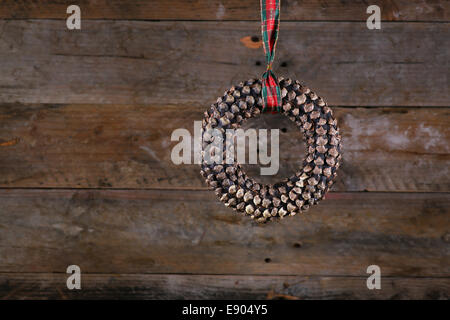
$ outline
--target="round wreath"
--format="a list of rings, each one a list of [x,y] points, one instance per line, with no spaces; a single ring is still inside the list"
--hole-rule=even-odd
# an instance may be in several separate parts
[[[211,164],[203,159],[201,173],[209,186],[213,188],[220,199],[227,206],[246,213],[259,222],[264,222],[277,217],[281,218],[304,211],[321,200],[332,184],[341,160],[340,149],[340,137],[337,122],[333,116],[332,111],[323,100],[307,87],[301,85],[299,81],[278,78],[282,100],[282,113],[295,123],[299,128],[307,145],[307,155],[303,162],[303,167],[294,175],[278,183],[271,185],[264,185],[257,182],[247,176],[238,162],[230,164]],[[219,129],[224,135],[226,129],[235,129],[240,127],[246,119],[257,116],[262,112],[263,106],[261,94],[261,80],[252,79],[231,88],[210,107],[204,114],[202,125],[203,157],[205,153],[205,146],[214,139],[207,132],[212,129]],[[221,152],[226,153],[226,145]]]

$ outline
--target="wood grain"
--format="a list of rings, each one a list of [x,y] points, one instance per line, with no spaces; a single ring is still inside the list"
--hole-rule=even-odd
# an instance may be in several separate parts
[[[252,77],[260,77],[264,70],[262,49],[250,49],[240,39],[260,34],[260,24],[256,22],[183,22],[115,21],[85,21],[81,31],[68,31],[63,21],[35,20],[20,21],[4,20],[0,22],[0,103],[45,103],[186,104],[207,106],[232,85]],[[449,106],[448,77],[444,67],[448,65],[449,23],[384,23],[382,30],[368,30],[364,23],[306,22],[285,22],[277,49],[277,59],[274,67],[278,76],[287,76],[304,80],[309,87],[325,98],[330,105],[354,106]]]
[[[206,191],[197,165],[174,165],[171,161],[171,131],[181,127],[193,132],[193,121],[201,119],[203,110],[230,86],[264,72],[264,58],[260,42],[259,1],[217,0],[180,1],[78,0],[82,13],[82,31],[66,30],[66,9],[72,0],[1,1],[0,7],[0,299],[450,299],[450,146],[448,64],[450,1],[371,0],[382,9],[382,30],[367,30],[366,1],[314,0],[282,0],[282,26],[274,68],[277,75],[301,79],[333,106],[343,135],[344,161],[336,185],[326,200],[303,215],[262,226],[222,206],[211,191]],[[300,134],[290,122],[278,115],[268,115],[247,124],[246,128],[281,128],[281,169],[275,177],[259,177],[261,182],[272,183],[294,172],[301,163],[303,151]],[[66,290],[66,268],[73,263],[82,266],[82,290],[78,292]],[[366,289],[366,267],[373,264],[381,266],[382,291]],[[246,165],[247,173],[258,178],[259,167]]]
[[[213,0],[200,0],[196,1],[174,0],[141,1],[133,0],[82,0],[77,2],[81,9],[83,19],[113,19],[178,20],[259,20],[259,0],[250,1],[230,0],[225,1]],[[282,20],[308,21],[339,20],[365,21],[369,15],[365,13],[369,4],[364,1],[349,1],[329,0],[325,1],[313,0],[296,1],[292,0],[282,0],[281,5]],[[445,0],[425,1],[419,0],[372,0],[370,4],[378,5],[381,9],[382,19],[390,21],[448,21],[450,8],[449,2]],[[64,19],[68,16],[65,9],[74,1],[64,0],[53,1],[45,0],[30,1],[22,0],[3,0],[0,7],[0,18],[7,19],[40,18]]]
[[[265,225],[258,225],[248,218],[238,215],[218,202],[214,194],[208,191],[118,190],[16,190],[0,190],[0,273],[65,272],[68,265],[76,264],[86,273],[160,273],[331,276],[351,276],[366,277],[366,268],[373,264],[379,265],[384,276],[407,277],[450,277],[449,232],[448,220],[450,201],[450,194],[354,193],[333,193],[324,201],[306,214]]]
[[[368,290],[366,286],[367,277],[313,277],[291,276],[249,276],[227,275],[195,275],[135,274],[81,274],[82,290],[68,290],[66,286],[67,274],[38,274],[9,273],[0,275],[0,299],[142,299],[218,299],[245,299],[252,300],[275,299],[391,299],[450,299],[450,280],[438,278],[403,278],[381,277],[381,290]]]
[[[86,105],[1,105],[0,110],[0,186],[6,188],[163,188],[180,189],[206,188],[205,183],[199,173],[199,164],[174,165],[171,159],[172,149],[179,141],[171,141],[171,133],[178,128],[185,128],[193,135],[194,121],[200,121],[204,108],[184,106]],[[450,192],[449,162],[450,118],[448,109],[431,108],[335,108],[343,139],[343,162],[333,191],[407,191]],[[245,165],[249,174],[264,183],[274,183],[294,173],[302,163],[305,148],[299,131],[288,119],[280,115],[266,115],[247,123],[246,128],[280,128],[280,170],[276,176],[260,176],[259,165]]]

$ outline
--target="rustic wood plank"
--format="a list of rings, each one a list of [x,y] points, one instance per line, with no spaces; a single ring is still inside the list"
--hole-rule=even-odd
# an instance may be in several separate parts
[[[245,299],[252,300],[275,299],[386,299],[450,299],[450,278],[403,278],[381,277],[381,290],[367,290],[365,277],[312,277],[290,276],[249,276],[227,275],[196,275],[134,274],[81,274],[82,290],[68,290],[66,286],[67,274],[37,274],[9,273],[0,275],[0,299],[143,299]]]
[[[0,103],[84,103],[157,104],[162,103],[208,105],[233,84],[252,77],[260,77],[264,71],[262,48],[250,48],[246,37],[260,35],[260,24],[255,22],[187,22],[109,21],[85,21],[81,31],[68,31],[62,21],[51,20],[4,21],[0,22]],[[444,67],[448,65],[449,23],[384,23],[382,30],[368,30],[364,23],[303,22],[285,22],[277,50],[277,59],[274,67],[278,75],[299,78],[326,99],[330,105],[357,106],[449,106],[448,77]]]
[[[81,9],[83,19],[121,19],[192,20],[259,20],[259,0],[250,1],[230,0],[225,1],[213,0],[188,1],[182,0],[169,1],[163,0],[153,1],[121,0],[86,0],[77,2]],[[301,1],[289,0],[282,0],[281,5],[282,19],[299,21],[304,20],[352,20],[365,21],[368,17],[366,10],[369,4],[363,1],[351,1],[327,0],[326,2],[317,0],[305,0]],[[380,6],[383,20],[394,21],[449,21],[450,3],[444,0],[427,1],[417,0],[374,0],[369,3]],[[74,2],[67,0],[50,1],[46,0],[30,1],[3,0],[0,7],[0,18],[7,19],[40,18],[64,19],[67,17],[66,8]]]
[[[203,107],[177,106],[92,105],[0,105],[0,187],[15,188],[33,188],[37,187],[54,188],[207,188],[196,164],[174,165],[171,159],[172,148],[179,142],[171,140],[171,133],[178,128],[185,128],[193,134],[194,121],[201,120]],[[450,192],[449,158],[450,122],[449,108],[334,108],[340,125],[343,139],[343,162],[333,191],[417,191]],[[276,176],[260,176],[259,165],[246,165],[249,174],[264,183],[274,183],[294,173],[302,164],[304,148],[300,133],[288,119],[279,115],[265,115],[249,122],[245,128],[282,128],[280,135],[280,170]]]
[[[205,191],[118,190],[0,190],[0,272],[65,272],[68,265],[77,264],[86,273],[162,273],[333,276],[351,276],[366,277],[366,268],[373,263],[381,267],[384,276],[415,277],[450,277],[449,232],[448,226],[450,194],[355,193],[329,194],[328,199],[305,214],[278,222],[260,226],[248,218],[238,215],[218,202],[214,193]]]

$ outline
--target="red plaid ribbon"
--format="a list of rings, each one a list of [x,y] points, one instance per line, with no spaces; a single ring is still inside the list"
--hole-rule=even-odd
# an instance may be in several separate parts
[[[272,65],[275,55],[275,50],[279,33],[280,15],[280,0],[260,0],[261,6],[261,20],[263,44],[266,58],[267,69],[262,78],[262,88],[263,112],[270,111],[274,113],[281,111],[281,91],[276,77],[272,71]]]

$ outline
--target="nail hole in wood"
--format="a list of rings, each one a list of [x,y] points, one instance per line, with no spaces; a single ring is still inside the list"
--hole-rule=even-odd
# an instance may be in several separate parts
[[[260,66],[261,64],[261,62],[260,61],[256,61],[255,64],[256,66]]]
[[[287,62],[283,62],[279,65],[282,67],[287,67]]]
[[[296,248],[301,248],[302,246],[303,245],[299,242],[297,242],[292,245]]]
[[[285,132],[286,134],[287,130],[286,128],[282,128],[281,130],[284,134]]]
[[[259,41],[259,37],[257,36],[252,36],[251,39],[253,42],[258,42]]]
[[[267,263],[270,263],[271,261],[271,259],[270,258],[266,258],[264,261]]]

